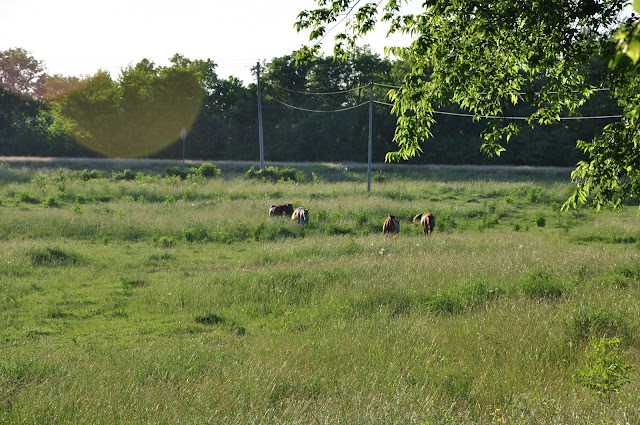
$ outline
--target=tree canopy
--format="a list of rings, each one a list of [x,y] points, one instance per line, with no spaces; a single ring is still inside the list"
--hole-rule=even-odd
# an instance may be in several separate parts
[[[507,0],[424,0],[418,13],[405,13],[411,2],[407,0],[391,0],[364,4],[355,0],[317,0],[319,8],[300,12],[296,25],[297,31],[310,30],[310,44],[298,52],[297,59],[302,63],[317,54],[324,39],[336,28],[341,27],[333,36],[335,56],[344,57],[359,39],[382,21],[390,25],[389,33],[409,34],[412,40],[408,46],[387,49],[400,58],[411,59],[413,66],[404,76],[402,87],[388,92],[397,121],[394,139],[398,148],[385,156],[387,161],[407,160],[423,153],[423,141],[432,136],[435,108],[453,104],[472,114],[477,121],[487,121],[482,131],[481,150],[490,156],[500,156],[509,140],[520,132],[523,123],[530,125],[554,123],[569,115],[579,114],[579,108],[599,89],[607,89],[616,97],[622,110],[622,119],[606,126],[602,132],[591,140],[577,142],[577,146],[589,155],[589,159],[578,163],[572,176],[576,183],[576,193],[565,203],[565,208],[582,203],[620,207],[623,200],[640,195],[640,153],[639,149],[640,85],[639,69],[640,37],[637,16],[624,17],[630,2],[619,0],[533,0],[522,2]],[[601,81],[591,81],[588,64],[596,56],[611,67]],[[516,106],[524,103],[530,107],[525,121],[509,119],[509,112]],[[640,0],[634,0],[634,6],[640,13]]]

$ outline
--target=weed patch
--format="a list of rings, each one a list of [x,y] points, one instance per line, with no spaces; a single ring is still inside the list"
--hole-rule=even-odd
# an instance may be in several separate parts
[[[602,308],[591,308],[583,307],[573,312],[567,323],[568,336],[572,339],[583,343],[593,337],[600,338],[620,336],[623,342],[627,344],[633,343],[635,339],[635,331],[623,314]]]
[[[233,321],[230,321],[214,313],[208,313],[210,314],[196,316],[194,320],[198,324],[206,326],[211,326],[220,325],[224,327],[228,331],[236,334],[237,335],[243,335],[246,333],[246,329]]]
[[[71,266],[76,264],[79,260],[78,254],[70,253],[56,247],[45,247],[43,248],[37,248],[30,250],[27,254],[31,264],[34,266]]]
[[[307,179],[304,173],[292,167],[280,169],[279,167],[271,166],[267,166],[263,169],[257,170],[252,166],[245,174],[246,179],[255,179],[263,181],[276,183],[279,182],[305,182]]]
[[[427,309],[436,314],[457,314],[474,309],[497,297],[502,291],[498,288],[493,288],[484,280],[471,281],[442,290],[430,297],[426,304]]]
[[[126,290],[130,290],[132,289],[146,286],[146,282],[144,280],[140,279],[121,278],[121,284],[122,288]]]
[[[521,282],[521,287],[523,291],[529,298],[541,300],[548,299],[556,299],[562,296],[566,289],[566,285],[546,270],[536,270],[525,276]]]

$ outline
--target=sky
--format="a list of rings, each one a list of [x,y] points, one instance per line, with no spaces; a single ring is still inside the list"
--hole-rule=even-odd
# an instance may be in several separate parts
[[[109,0],[98,2],[83,0],[0,0],[0,51],[21,47],[44,64],[49,75],[80,76],[92,75],[100,69],[109,71],[115,80],[122,69],[148,58],[158,66],[167,66],[171,57],[177,52],[190,60],[211,59],[218,65],[217,72],[220,78],[237,77],[247,85],[255,80],[250,70],[257,62],[287,55],[298,49],[308,41],[308,33],[297,33],[293,26],[300,10],[318,8],[313,0]],[[380,28],[359,45],[369,44],[373,52],[383,56],[383,46],[409,43],[401,39],[385,40],[385,28]],[[333,46],[331,37],[326,37],[324,54],[329,55]]]

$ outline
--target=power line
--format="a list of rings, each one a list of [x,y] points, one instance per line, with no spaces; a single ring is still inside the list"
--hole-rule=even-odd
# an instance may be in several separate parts
[[[624,115],[605,115],[601,116],[594,116],[572,117],[560,117],[559,120],[575,120],[598,119],[607,119],[622,118]],[[523,120],[528,120],[530,117],[512,116],[480,116],[480,118],[491,119]],[[466,117],[478,117],[475,114],[459,113],[442,111],[434,110],[433,113],[436,114],[453,116]],[[373,101],[375,103],[392,107],[393,104],[377,101]]]
[[[306,95],[330,95],[345,94],[359,90],[365,87],[359,86],[351,89],[334,91],[332,92],[313,92],[301,91],[290,89],[271,83],[266,84],[267,85],[289,92]]]
[[[390,88],[395,89],[401,89],[402,87],[403,86],[390,85],[386,84],[374,83],[374,85],[382,87]],[[605,91],[610,91],[610,89],[608,88],[594,88],[593,91],[598,91],[596,92]],[[526,95],[530,93],[525,92],[518,92],[515,94],[522,95]],[[560,92],[556,91],[550,91],[546,93],[549,94],[557,94]],[[537,92],[533,92],[533,94],[540,94],[543,92],[539,91],[535,91]],[[481,95],[486,95],[489,93],[483,92],[477,94]],[[574,93],[577,91],[571,91]]]
[[[298,107],[288,104],[275,98],[271,98],[276,102],[291,109],[315,113],[324,113],[341,112],[351,110],[368,104],[370,102],[364,102],[357,105],[352,106],[338,109],[330,110],[316,110]]]

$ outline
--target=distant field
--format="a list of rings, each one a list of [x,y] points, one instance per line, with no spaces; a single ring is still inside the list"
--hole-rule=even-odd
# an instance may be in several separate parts
[[[272,182],[245,176],[254,163],[212,162],[215,166],[189,161],[0,158],[0,423],[215,424],[492,424],[610,424],[640,423],[640,230],[637,206],[630,205],[618,212],[582,208],[564,213],[558,211],[572,190],[568,169],[517,167],[454,167],[375,164],[371,193],[366,192],[366,164],[268,164],[299,171],[295,181]],[[595,342],[617,337],[621,341],[614,353],[631,368],[618,390],[599,395],[582,384],[578,375],[593,366],[589,353]],[[267,217],[268,205],[288,202],[310,209],[310,225],[301,227],[288,218]],[[427,238],[410,218],[428,210],[438,219],[433,237]],[[381,233],[383,220],[392,213],[401,220],[401,234],[385,238]]]

